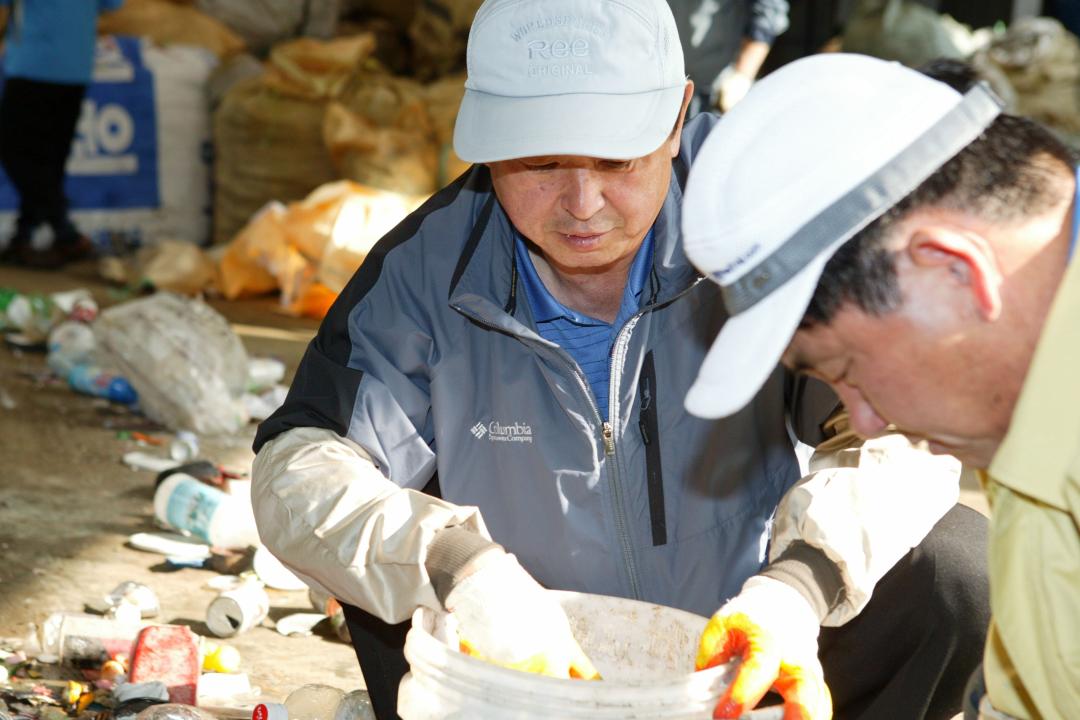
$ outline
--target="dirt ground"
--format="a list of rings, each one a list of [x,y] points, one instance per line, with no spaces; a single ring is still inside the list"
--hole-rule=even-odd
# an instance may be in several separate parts
[[[117,439],[118,430],[143,428],[141,418],[109,407],[107,402],[76,394],[60,382],[46,382],[44,356],[0,348],[0,590],[0,638],[24,638],[29,623],[41,622],[53,611],[81,611],[85,600],[104,595],[123,580],[143,582],[156,591],[164,610],[158,621],[190,626],[197,634],[210,635],[204,623],[206,606],[217,593],[205,585],[216,573],[198,568],[169,571],[162,556],[126,547],[125,542],[132,533],[154,530],[152,507],[154,473],[127,469],[120,461],[124,453],[138,448],[133,441]],[[241,652],[243,670],[266,699],[281,701],[289,691],[304,683],[319,682],[350,690],[364,686],[351,646],[326,637],[284,637],[269,627],[258,627],[228,641]],[[275,356],[287,364],[289,380],[318,322],[284,316],[276,311],[274,298],[252,301],[211,303],[231,321],[252,356]],[[0,286],[24,292],[50,292],[88,287],[103,307],[119,300],[97,276],[93,262],[60,272],[41,273],[0,267]],[[250,468],[254,423],[236,437],[201,438],[202,456],[231,467]],[[312,612],[305,592],[271,591],[271,621],[293,612]],[[4,409],[5,391],[15,408]]]

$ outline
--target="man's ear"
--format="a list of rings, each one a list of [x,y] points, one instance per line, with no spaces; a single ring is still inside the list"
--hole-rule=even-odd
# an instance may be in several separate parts
[[[684,91],[684,97],[682,103],[676,122],[669,140],[671,156],[673,158],[677,157],[681,146],[681,134],[687,111],[693,95],[694,85],[693,81],[688,79]]]
[[[938,225],[928,225],[917,228],[908,239],[907,254],[914,266],[927,268],[944,267],[959,284],[969,287],[974,296],[977,309],[984,320],[993,321],[1000,315],[1002,303],[1001,290],[1002,278],[992,248],[984,238],[976,233]]]

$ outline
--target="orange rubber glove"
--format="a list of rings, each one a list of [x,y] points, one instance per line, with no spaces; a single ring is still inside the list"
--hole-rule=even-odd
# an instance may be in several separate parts
[[[447,596],[445,605],[456,621],[460,647],[463,652],[492,663],[528,672],[561,678],[600,679],[599,673],[574,638],[567,616],[558,602],[523,569],[514,556],[500,551],[483,557],[476,571],[459,582]]]
[[[741,659],[736,675],[715,709],[713,718],[737,718],[754,707],[769,690],[773,689],[785,699],[784,720],[829,720],[832,716],[832,703],[817,653],[818,619],[809,604],[798,591],[779,581],[768,577],[755,576],[746,582],[741,592],[716,612],[703,631],[695,667],[699,670]]]

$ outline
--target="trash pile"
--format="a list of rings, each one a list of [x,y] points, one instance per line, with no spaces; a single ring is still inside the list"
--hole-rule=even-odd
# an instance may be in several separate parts
[[[842,39],[843,51],[864,53],[918,67],[937,59],[946,58],[970,62],[981,76],[1006,103],[1009,112],[1034,118],[1061,134],[1073,147],[1080,148],[1080,41],[1056,20],[1043,17],[1022,19],[1007,26],[973,29],[912,0],[859,0],[853,10]]]
[[[285,371],[284,363],[272,358],[250,358],[226,320],[203,301],[165,292],[115,305],[102,312],[86,289],[45,295],[29,295],[0,287],[0,330],[7,344],[26,351],[44,351],[50,371],[77,392],[131,407],[157,424],[176,431],[205,434],[231,434],[253,421],[267,418],[284,400],[288,388],[281,384]]]
[[[312,612],[299,612],[270,621],[271,590],[307,590],[307,586],[259,545],[249,501],[249,481],[206,460],[178,463],[173,457],[191,457],[192,439],[179,437],[170,445],[170,458],[158,458],[159,465],[170,466],[154,476],[154,518],[162,530],[138,533],[128,538],[130,547],[165,556],[165,562],[177,568],[204,568],[219,572],[205,584],[218,592],[205,608],[205,635],[198,635],[187,625],[163,623],[160,598],[148,584],[124,581],[104,596],[87,598],[81,611],[54,612],[31,626],[22,640],[0,642],[0,719],[59,720],[66,717],[127,720],[210,720],[214,708],[228,708],[233,718],[238,710],[259,713],[262,690],[251,685],[238,649],[224,641],[257,628],[272,628],[282,635],[311,635],[322,624],[322,634],[347,643],[349,638],[340,603],[320,592],[308,590]],[[329,714],[310,716],[333,720],[369,720],[374,717],[365,690],[345,694],[339,689],[308,685],[290,694],[285,707],[313,692],[329,704]],[[124,456],[132,466],[147,469],[146,458]],[[150,445],[160,438],[145,437]]]

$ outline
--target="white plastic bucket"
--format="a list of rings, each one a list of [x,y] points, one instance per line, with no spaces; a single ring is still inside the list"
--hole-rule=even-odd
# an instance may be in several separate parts
[[[557,591],[578,640],[605,679],[598,681],[566,680],[544,677],[500,667],[467,656],[438,638],[445,638],[445,614],[422,608],[415,611],[404,652],[412,670],[401,680],[397,713],[405,720],[536,720],[590,718],[677,720],[707,720],[730,679],[728,665],[694,673],[697,644],[708,619],[678,609],[622,598]]]

